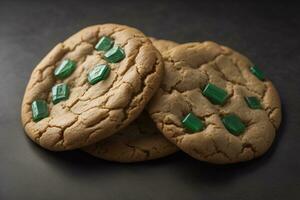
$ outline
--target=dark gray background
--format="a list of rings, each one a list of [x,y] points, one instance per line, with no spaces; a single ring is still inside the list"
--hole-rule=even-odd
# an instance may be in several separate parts
[[[140,200],[155,199],[241,199],[273,199],[291,199],[295,200],[300,198],[300,113],[300,79],[300,9],[299,5],[267,2],[261,3],[250,1],[246,3],[228,1],[224,2],[210,1],[196,3],[191,1],[162,1],[158,3],[137,1],[119,1],[115,0],[97,1],[77,0],[63,1],[8,1],[0,0],[0,200],[28,199],[32,200],[89,199],[136,199]],[[284,119],[275,142],[270,151],[260,159],[241,164],[222,166],[211,165],[192,159],[181,153],[160,160],[136,164],[120,164],[99,160],[79,151],[55,153],[44,150],[33,143],[25,136],[20,121],[20,108],[24,90],[33,68],[54,45],[86,26],[106,22],[112,22],[130,25],[138,28],[148,35],[180,42],[212,40],[231,47],[246,55],[261,68],[277,87],[282,98]]]

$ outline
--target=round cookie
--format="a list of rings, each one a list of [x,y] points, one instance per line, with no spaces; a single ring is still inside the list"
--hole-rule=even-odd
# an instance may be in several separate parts
[[[22,105],[22,122],[28,136],[35,142],[45,148],[55,151],[69,150],[92,144],[113,134],[127,125],[139,115],[160,84],[163,72],[163,64],[160,54],[145,35],[136,29],[122,25],[110,24],[105,24],[88,27],[80,31],[62,43],[57,44],[51,51],[37,66],[33,71],[25,92]]]
[[[263,154],[271,145],[281,120],[281,109],[280,100],[276,90],[271,82],[265,78],[263,73],[244,56],[228,48],[212,42],[189,43],[176,46],[163,54],[165,65],[165,76],[159,90],[150,102],[149,112],[158,127],[168,139],[194,158],[212,163],[224,164],[250,160]]]
[[[175,145],[168,141],[156,127],[153,121],[146,112],[142,112],[142,114],[133,122],[131,124],[112,136],[109,137],[97,143],[84,148],[83,150],[92,155],[96,157],[101,158],[107,160],[121,162],[138,162],[147,160],[151,160],[167,156],[176,152],[178,149]],[[154,46],[162,53],[166,50],[179,44],[174,42],[165,40],[159,40],[152,38],[150,38]]]
[[[106,160],[129,163],[132,162],[137,162],[156,159],[167,156],[176,152],[178,148],[164,137],[156,127],[153,121],[149,116],[147,112],[143,112],[137,119],[128,126],[123,129],[116,134],[105,139],[97,143],[84,148],[83,150],[92,155]]]

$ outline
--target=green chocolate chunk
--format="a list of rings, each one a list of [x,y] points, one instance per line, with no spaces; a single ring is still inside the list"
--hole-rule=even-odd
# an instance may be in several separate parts
[[[241,134],[245,131],[245,126],[238,116],[237,116],[233,114],[227,114],[229,115],[225,115],[222,119],[222,121],[227,130],[234,135],[237,136]]]
[[[76,65],[75,61],[69,60],[71,59],[65,59],[67,60],[62,61],[62,63],[55,69],[54,74],[56,78],[61,79],[62,79],[66,78],[72,74],[75,69]]]
[[[52,102],[55,104],[59,103],[60,101],[67,100],[69,96],[69,89],[67,84],[63,83],[59,84],[58,84],[52,87]]]
[[[196,116],[192,113],[188,113],[190,114],[186,115],[182,121],[183,126],[187,129],[192,132],[199,132],[203,130],[204,128],[204,123]]]
[[[254,96],[249,96],[251,97],[245,97],[245,100],[249,107],[249,108],[254,109],[261,109],[262,107],[261,108],[261,104],[259,100],[259,99]]]
[[[104,54],[104,58],[109,62],[112,63],[116,63],[120,61],[125,58],[125,53],[123,49],[117,46],[115,46],[112,48]]]
[[[88,74],[88,82],[93,85],[100,81],[105,80],[108,76],[110,72],[110,68],[109,65],[103,64],[102,64],[95,66]]]
[[[258,68],[256,66],[252,66],[250,69],[251,73],[255,75],[256,77],[262,81],[265,80],[265,76],[263,72]]]
[[[48,109],[46,101],[42,100],[36,100],[34,101],[33,101],[31,106],[32,108],[32,115],[33,121],[37,122],[38,121],[39,121],[44,118],[48,117],[49,115]]]
[[[204,96],[205,96],[214,104],[223,105],[228,97],[228,93],[224,90],[221,88],[220,88],[213,84],[209,83],[208,83],[204,89],[203,92]]]
[[[96,50],[101,51],[107,51],[113,46],[114,42],[112,39],[106,36],[103,36],[98,42],[95,47]]]

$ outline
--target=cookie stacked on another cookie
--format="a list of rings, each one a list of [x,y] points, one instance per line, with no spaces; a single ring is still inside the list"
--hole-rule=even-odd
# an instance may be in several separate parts
[[[263,154],[271,145],[281,120],[280,99],[274,87],[258,67],[252,64],[247,58],[228,48],[212,42],[178,44],[173,41],[149,39],[138,30],[122,25],[106,24],[89,27],[79,32],[54,48],[42,61],[33,72],[25,93],[22,108],[22,121],[28,136],[42,147],[56,151],[69,150],[79,148],[92,155],[103,159],[120,162],[135,162],[156,159],[172,154],[180,149],[196,159],[212,163],[223,164],[250,160]]]
[[[86,28],[72,36],[64,42],[57,45],[38,65],[34,70],[26,89],[22,105],[22,122],[28,136],[35,142],[47,149],[55,151],[69,150],[83,147],[101,140],[115,133],[132,122],[142,111],[160,84],[163,73],[163,64],[160,54],[145,35],[136,29],[121,25],[111,24],[105,24]]]

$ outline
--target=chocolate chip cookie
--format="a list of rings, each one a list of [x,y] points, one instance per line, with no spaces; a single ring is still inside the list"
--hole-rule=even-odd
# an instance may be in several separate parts
[[[266,152],[271,145],[281,120],[281,108],[279,96],[274,86],[261,70],[259,66],[255,65],[244,56],[231,49],[212,42],[204,42],[202,43],[189,43],[176,46],[163,54],[165,66],[165,75],[162,83],[158,91],[150,103],[149,112],[156,125],[167,138],[181,149],[193,157],[200,160],[218,164],[233,163],[249,160],[259,156]]]
[[[51,51],[36,67],[33,71],[25,92],[22,105],[22,122],[28,136],[35,142],[47,149],[55,151],[69,150],[89,145],[107,137],[113,134],[133,121],[141,112],[158,87],[163,73],[163,64],[160,54],[145,35],[136,29],[123,25],[105,24],[88,27],[80,31],[65,41],[55,46]]]

